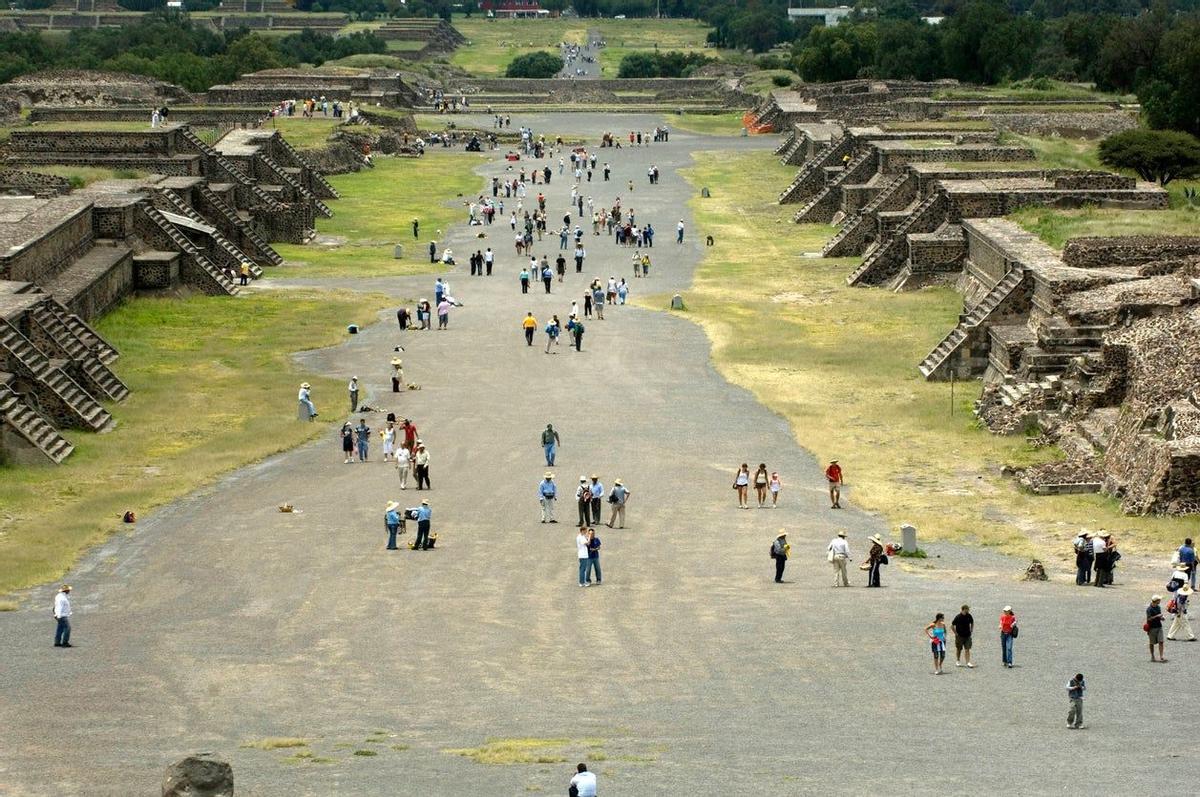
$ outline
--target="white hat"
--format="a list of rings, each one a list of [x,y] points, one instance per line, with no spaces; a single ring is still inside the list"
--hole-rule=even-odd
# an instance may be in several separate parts
[[[882,545],[882,537],[877,533],[869,539],[874,542],[878,543]]]
[[[845,538],[847,537],[847,532],[843,531],[839,531],[837,534],[838,537]]]
[[[399,508],[400,504],[395,501],[388,501],[386,505],[385,511],[391,511],[395,509]]]
[[[544,473],[544,478],[550,480],[548,479],[553,479],[554,477],[553,473],[549,471],[548,471]]]
[[[1189,584],[1185,583],[1184,585],[1179,588],[1178,593],[1187,596],[1192,594],[1193,590]]]
[[[1012,611],[1012,607],[1008,605],[1007,605],[1003,607],[1003,611],[1006,612],[1010,612]]]
[[[1161,601],[1162,600],[1161,596],[1156,594],[1152,596],[1151,601],[1152,603],[1156,603]]]

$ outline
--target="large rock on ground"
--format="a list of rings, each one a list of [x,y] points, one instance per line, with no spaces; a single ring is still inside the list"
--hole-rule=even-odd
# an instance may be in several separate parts
[[[227,762],[214,760],[199,756],[190,756],[169,766],[166,771],[162,788],[162,797],[234,797],[234,784],[232,768]]]

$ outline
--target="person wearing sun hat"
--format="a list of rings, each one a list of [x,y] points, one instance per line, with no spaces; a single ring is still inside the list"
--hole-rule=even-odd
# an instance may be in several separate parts
[[[1173,615],[1173,620],[1166,638],[1171,641],[1176,641],[1177,637],[1181,633],[1185,635],[1184,641],[1195,641],[1196,638],[1192,630],[1188,616],[1188,606],[1190,598],[1194,591],[1190,584],[1185,583],[1175,594],[1174,600],[1175,608]]]
[[[586,477],[581,475],[579,479],[579,484],[575,496],[577,501],[578,511],[578,522],[580,527],[585,529],[590,525],[591,511],[591,503],[592,493]]]
[[[70,619],[72,612],[69,596],[72,589],[70,585],[64,584],[56,595],[53,604],[53,615],[56,621],[56,629],[54,641],[54,646],[65,648],[74,647],[69,643],[71,630]]]
[[[847,564],[851,557],[850,551],[847,540],[847,534],[843,529],[832,539],[828,546],[828,561],[832,564],[835,576],[834,581],[834,587],[849,587],[847,572]]]
[[[553,480],[555,475],[550,471],[546,471],[543,480],[539,485],[539,499],[541,504],[542,512],[541,523],[558,523],[554,516],[554,509],[556,498],[557,488]]]
[[[412,546],[412,550],[428,550],[431,546],[430,540],[431,510],[428,499],[422,501],[420,507],[416,508],[415,515],[418,522],[418,528],[416,537]]]
[[[843,485],[843,472],[837,459],[832,459],[824,472],[826,477],[832,509],[840,509],[840,499],[841,489]]]
[[[311,386],[308,382],[303,382],[300,386],[298,397],[299,406],[298,413],[298,419],[303,420],[311,421],[319,415],[312,401],[310,392]]]
[[[787,560],[790,553],[790,545],[787,541],[787,535],[786,531],[781,531],[772,544],[770,550],[770,554],[775,563],[775,583],[783,583],[783,575]]]
[[[608,500],[611,505],[610,520],[607,524],[608,528],[613,528],[619,517],[620,523],[619,528],[623,529],[625,521],[625,512],[626,504],[632,493],[623,485],[623,480],[619,478],[614,481],[614,485],[609,494]]]
[[[398,510],[400,506],[396,501],[390,501],[386,503],[385,514],[385,525],[388,535],[387,550],[397,550],[396,540],[398,532],[402,524],[402,518]]]
[[[867,563],[868,567],[868,587],[881,587],[880,578],[880,567],[887,562],[882,539],[880,535],[877,533],[870,538],[871,546],[869,550]]]

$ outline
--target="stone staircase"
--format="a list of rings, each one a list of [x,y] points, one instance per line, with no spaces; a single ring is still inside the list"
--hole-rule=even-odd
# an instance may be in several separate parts
[[[298,195],[311,201],[319,213],[329,219],[333,216],[333,211],[320,199],[305,187],[290,173],[289,169],[266,155],[260,155],[258,160],[266,166],[284,182],[292,188]]]
[[[240,292],[233,280],[223,271],[206,258],[201,251],[183,235],[151,203],[145,202],[143,208],[143,212],[149,222],[169,240],[176,250],[184,253],[197,270],[193,284],[206,293],[236,295]]]
[[[946,378],[949,374],[948,366],[952,364],[952,359],[962,346],[970,337],[971,333],[991,316],[1021,283],[1025,275],[1024,269],[1014,268],[995,286],[991,289],[975,307],[961,317],[959,322],[925,358],[917,368],[925,379]]]
[[[823,257],[845,257],[863,254],[867,250],[866,238],[876,230],[878,222],[874,214],[881,211],[899,210],[911,203],[913,198],[908,191],[912,189],[915,193],[916,179],[910,172],[906,171],[882,188],[879,194],[860,211],[845,221],[839,231],[823,248],[822,253]]]
[[[802,149],[804,145],[804,140],[800,135],[793,134],[790,141],[786,142],[787,146],[783,147],[777,154],[779,154],[781,163],[786,164],[793,163],[797,155]]]
[[[253,226],[243,221],[235,209],[230,207],[219,195],[203,184],[198,187],[204,199],[208,203],[219,213],[223,215],[256,250],[257,259],[265,260],[274,265],[281,265],[284,259],[265,239],[254,230]]]
[[[108,365],[117,359],[118,353],[114,347],[106,341],[76,314],[72,312],[55,298],[49,297],[44,304],[47,311],[53,313],[68,329],[72,334],[89,348],[103,364]]]
[[[807,203],[796,213],[793,219],[794,223],[829,223],[837,212],[840,203],[840,188],[851,180],[861,179],[868,172],[873,172],[877,156],[873,148],[867,148],[848,163],[842,171],[834,179],[830,181]]]
[[[794,128],[791,133],[783,137],[780,143],[773,152],[774,155],[781,155],[786,152],[795,145],[799,137]],[[781,161],[786,163],[786,157]]]
[[[210,237],[221,250],[232,267],[239,269],[242,263],[250,263],[250,274],[256,279],[262,276],[262,268],[255,264],[252,258],[243,252],[219,231],[214,229]],[[174,192],[169,190],[159,193],[171,207],[171,211],[188,218],[197,223],[208,227],[212,226],[209,221],[192,209],[190,205]]]
[[[788,187],[780,194],[779,204],[797,203],[817,194],[825,186],[824,168],[837,163],[852,148],[852,140],[847,136],[842,136],[829,144],[819,152],[804,165]]]
[[[312,193],[322,199],[340,199],[340,194],[313,165],[282,136],[278,136],[277,142],[282,150],[287,153],[289,159],[295,164],[308,170],[313,186]]]
[[[113,419],[107,410],[63,371],[60,365],[46,357],[20,331],[5,320],[0,320],[0,350],[10,362],[10,369],[14,363],[18,376],[22,376],[37,384],[39,402],[57,404],[55,414],[62,424],[97,431],[108,430],[113,424]]]
[[[100,395],[111,400],[120,401],[129,396],[129,389],[99,358],[94,350],[74,333],[53,310],[47,303],[41,303],[32,309],[31,318],[66,356],[75,363],[78,370],[85,376],[84,380],[93,395]]]
[[[65,460],[74,450],[73,445],[60,434],[56,428],[24,402],[11,390],[5,385],[0,384],[0,419],[3,423],[56,464]]]
[[[918,204],[905,221],[897,227],[892,237],[881,243],[865,258],[863,262],[846,280],[848,285],[878,285],[895,276],[903,267],[907,256],[906,237],[908,233],[923,233],[935,231],[944,220],[948,201],[943,193],[935,192]]]
[[[192,131],[190,127],[184,126],[178,131],[182,139],[197,152],[219,167],[222,172],[227,175],[227,179],[250,192],[257,201],[271,210],[283,210],[285,205],[261,188],[258,183],[252,180],[233,163],[207,144]]]
[[[1021,381],[1007,380],[998,387],[998,394],[1002,405],[1006,407],[1012,407],[1020,404],[1033,393],[1040,390],[1047,397],[1056,397],[1062,386],[1060,375],[1054,374],[1045,377],[1037,381]]]

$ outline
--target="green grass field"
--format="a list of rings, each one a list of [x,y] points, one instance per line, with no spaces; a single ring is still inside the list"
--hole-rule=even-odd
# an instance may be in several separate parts
[[[310,424],[296,421],[296,392],[299,381],[310,380],[318,408],[340,396],[340,382],[299,372],[290,359],[291,352],[334,344],[345,338],[347,317],[369,324],[386,297],[328,292],[269,291],[231,298],[198,296],[185,299],[144,298],[129,300],[98,322],[98,330],[122,353],[114,368],[132,390],[128,400],[110,407],[118,423],[116,430],[103,435],[66,431],[77,449],[62,466],[4,467],[0,476],[0,594],[50,580],[63,574],[85,548],[124,530],[120,515],[128,509],[141,514],[179,497],[230,470],[287,449],[323,433],[332,421]]]
[[[741,111],[732,113],[710,114],[688,113],[670,116],[667,121],[669,127],[707,135],[740,135],[743,124]]]
[[[834,232],[827,225],[792,225],[790,208],[777,205],[766,186],[785,186],[796,172],[768,153],[697,153],[697,165],[685,174],[693,186],[710,186],[713,197],[693,199],[697,230],[716,237],[685,296],[686,316],[702,324],[713,343],[713,357],[721,373],[788,418],[798,442],[822,460],[838,457],[845,468],[853,502],[896,523],[913,522],[925,537],[997,546],[1012,553],[1046,553],[1052,544],[1056,550],[1082,526],[1111,528],[1130,550],[1181,537],[1191,524],[1182,519],[1131,518],[1121,515],[1116,502],[1098,495],[1041,497],[1024,494],[996,475],[1001,464],[1028,464],[1056,457],[1054,450],[1034,449],[1022,438],[994,436],[976,426],[970,408],[979,391],[978,381],[959,384],[952,404],[949,384],[924,382],[915,365],[957,320],[962,298],[951,288],[938,288],[905,293],[847,287],[843,280],[857,260],[811,257]],[[665,305],[666,297],[653,297],[654,306]]]
[[[565,18],[551,19],[490,19],[474,16],[470,18],[456,17],[452,23],[470,42],[458,48],[450,59],[453,65],[480,76],[502,76],[509,62],[518,55],[537,50],[557,51],[562,42],[583,43],[587,41],[589,29],[598,31],[608,46],[599,52],[603,77],[615,77],[620,60],[627,53],[639,50],[702,50],[709,27],[695,20],[639,19],[626,20]]]
[[[432,150],[421,158],[376,158],[376,168],[328,178],[343,198],[329,202],[335,217],[316,221],[319,235],[338,240],[338,245],[274,245],[286,261],[283,266],[268,270],[268,275],[286,277],[337,276],[384,276],[417,273],[429,270],[427,248],[431,237],[435,237],[451,223],[467,218],[462,202],[482,190],[483,180],[470,170],[480,156],[460,152]],[[410,222],[415,216],[421,220],[421,239],[413,240]],[[399,243],[405,245],[405,258],[393,258],[393,245]]]

